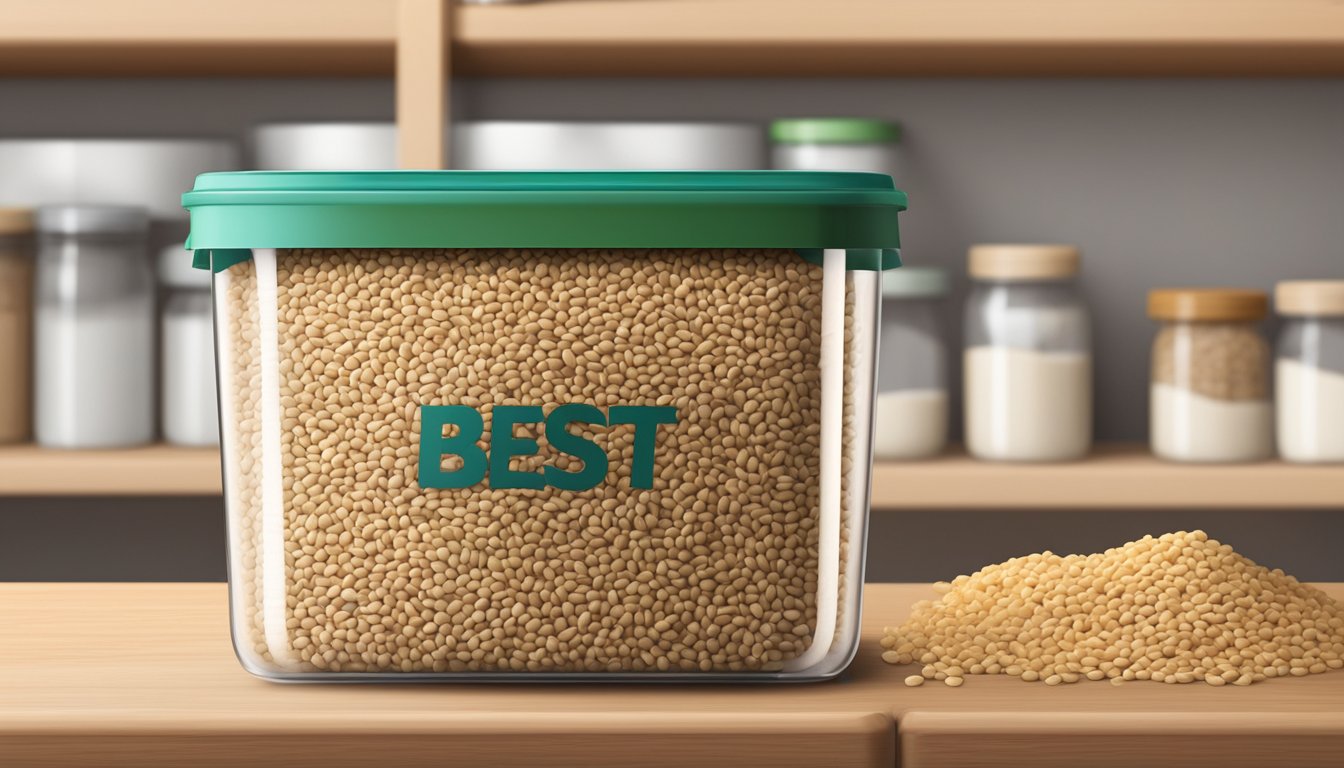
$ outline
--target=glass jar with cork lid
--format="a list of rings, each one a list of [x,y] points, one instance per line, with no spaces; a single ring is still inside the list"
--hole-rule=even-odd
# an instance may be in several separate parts
[[[1027,462],[1071,461],[1083,458],[1090,449],[1092,434],[1092,358],[1089,311],[1075,284],[1081,257],[1079,248],[1069,245],[990,244],[971,247],[968,266],[974,284],[966,302],[964,369],[966,442],[969,453],[980,460]]]
[[[1344,462],[1344,280],[1283,281],[1275,288],[1276,307],[1284,322],[1278,338],[1275,367],[1276,385],[1277,439],[1280,455],[1287,461],[1307,463]]]
[[[1202,289],[1167,289],[1151,291],[1148,301],[1148,316],[1164,323],[1153,344],[1150,416],[1150,436],[1153,453],[1162,459],[1185,462],[1230,463],[1268,459],[1273,451],[1273,417],[1268,376],[1269,345],[1257,326],[1267,313],[1268,299],[1261,291],[1224,288]]]

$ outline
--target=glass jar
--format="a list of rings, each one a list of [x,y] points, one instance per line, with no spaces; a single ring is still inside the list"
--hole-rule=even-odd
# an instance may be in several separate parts
[[[798,681],[834,677],[858,649],[882,270],[897,266],[898,214],[906,200],[888,178],[871,174],[761,173],[480,172],[205,174],[186,197],[198,263],[213,270],[234,641],[243,665],[260,676],[288,679],[598,679]],[[270,248],[277,238],[304,248]]]
[[[0,443],[22,442],[28,438],[31,421],[31,357],[32,233],[33,226],[31,210],[0,207]]]
[[[751,123],[706,122],[631,122],[486,120],[458,122],[453,126],[450,155],[460,169],[483,171],[641,170],[681,171],[698,170],[759,170],[768,163],[767,143],[759,125]]]
[[[901,129],[896,124],[873,119],[853,118],[801,118],[775,120],[771,126],[773,168],[785,170],[847,171],[872,172],[897,177],[897,152]]]
[[[1276,375],[1277,432],[1279,454],[1287,461],[1310,463],[1344,462],[1344,281],[1293,281],[1280,283],[1276,289],[1276,306],[1284,321],[1278,340],[1275,365]]]
[[[35,365],[35,436],[41,446],[62,448],[99,448],[132,446],[150,442],[154,436],[154,281],[147,254],[148,217],[143,209],[129,206],[80,205],[41,207],[37,213],[39,245],[36,272]]]
[[[883,274],[877,393],[874,420],[874,458],[881,460],[904,460],[928,458],[943,452],[947,441],[948,410],[947,359],[941,314],[948,287],[947,272],[933,268],[903,267]]]
[[[187,446],[213,446],[219,443],[210,274],[191,267],[191,253],[180,243],[163,249],[159,256],[158,271],[160,282],[167,290],[161,321],[160,417],[164,439],[169,443]]]
[[[1092,440],[1092,362],[1089,313],[1074,283],[1080,262],[1079,248],[1067,245],[976,245],[969,252],[969,272],[975,283],[966,304],[964,369],[967,448],[971,455],[982,460],[1033,462],[1068,461],[1086,456]]]
[[[1271,457],[1273,450],[1273,420],[1268,377],[1269,346],[1257,326],[1267,313],[1268,301],[1264,292],[1235,289],[1162,289],[1149,293],[1148,316],[1163,323],[1153,343],[1150,418],[1151,445],[1154,455],[1170,461],[1224,463],[1257,461]]]

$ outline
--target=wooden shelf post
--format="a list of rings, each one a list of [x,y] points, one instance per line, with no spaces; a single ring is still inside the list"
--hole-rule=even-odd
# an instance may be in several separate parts
[[[443,169],[448,167],[447,140],[449,79],[450,13],[451,0],[398,0],[396,50],[396,108],[399,166],[404,169]]]

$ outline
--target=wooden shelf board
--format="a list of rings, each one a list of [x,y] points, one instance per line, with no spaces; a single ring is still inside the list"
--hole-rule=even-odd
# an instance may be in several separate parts
[[[222,492],[219,451],[215,450],[156,445],[142,448],[110,450],[59,450],[20,445],[16,446],[0,446],[0,495],[16,496],[31,495],[218,495]]]
[[[454,73],[506,76],[591,76],[1216,75],[1331,75],[1344,73],[1344,6],[1333,0],[1132,0],[1123,4],[1089,0],[942,0],[550,0],[514,5],[456,6],[451,20]],[[15,74],[90,75],[315,75],[390,74],[393,70],[397,3],[390,0],[230,0],[0,0],[0,72]]]
[[[1016,464],[979,462],[959,453],[924,462],[876,462],[872,480],[872,506],[873,510],[986,509],[1247,508],[1271,509],[1344,508],[1344,465],[1309,466],[1274,462],[1232,465],[1202,465],[1165,462],[1152,457],[1144,446],[1102,446],[1087,460],[1064,464]]]
[[[1344,508],[1344,466],[1305,466],[1273,462],[1245,465],[1194,465],[1166,463],[1152,458],[1142,446],[1103,446],[1088,460],[1065,464],[998,464],[978,462],[960,453],[929,461],[903,463],[877,462],[872,478],[872,508],[876,511],[958,509],[1082,509],[1153,508],[1323,509]],[[218,495],[221,491],[219,454],[216,450],[157,446],[125,450],[63,451],[25,445],[0,447],[0,495]]]
[[[0,0],[0,74],[17,75],[121,76],[238,75],[392,75],[394,67],[396,3],[389,0],[137,0]]]
[[[1033,0],[1006,3],[999,0],[717,0],[568,0],[511,6],[464,7],[458,10],[456,50],[462,72],[526,75],[1104,75],[1319,74],[1344,72],[1344,7],[1332,0],[1132,0],[1128,2]]]
[[[492,685],[392,686],[275,685],[249,677],[230,648],[225,587],[218,584],[0,584],[0,700],[0,752],[16,764],[71,764],[96,753],[101,765],[291,765],[296,760],[340,768],[379,762],[410,766],[441,765],[445,755],[462,764],[588,766],[624,765],[881,766],[905,766],[1162,765],[1221,766],[1265,765],[1336,766],[1344,743],[1344,672],[1268,681],[1247,688],[1088,683],[1053,688],[1005,677],[970,677],[958,690],[935,684],[909,689],[901,681],[916,668],[880,662],[881,627],[902,622],[913,602],[934,595],[926,585],[867,585],[861,648],[851,669],[839,681],[807,685]],[[1344,597],[1344,585],[1328,585],[1334,597]]]

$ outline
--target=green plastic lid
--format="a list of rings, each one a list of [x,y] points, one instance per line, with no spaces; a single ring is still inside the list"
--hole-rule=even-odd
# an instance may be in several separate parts
[[[899,141],[901,132],[898,124],[873,119],[836,117],[832,118],[804,118],[780,119],[773,122],[770,131],[772,140],[777,143],[798,144],[816,144],[894,143]]]
[[[539,172],[373,171],[369,172],[239,172],[202,174],[182,201],[192,216],[188,247],[195,250],[197,267],[219,270],[250,257],[250,248],[790,248],[808,253],[821,249],[848,249],[850,269],[884,269],[899,266],[898,212],[906,208],[906,198],[885,174],[761,171],[735,172]]]

